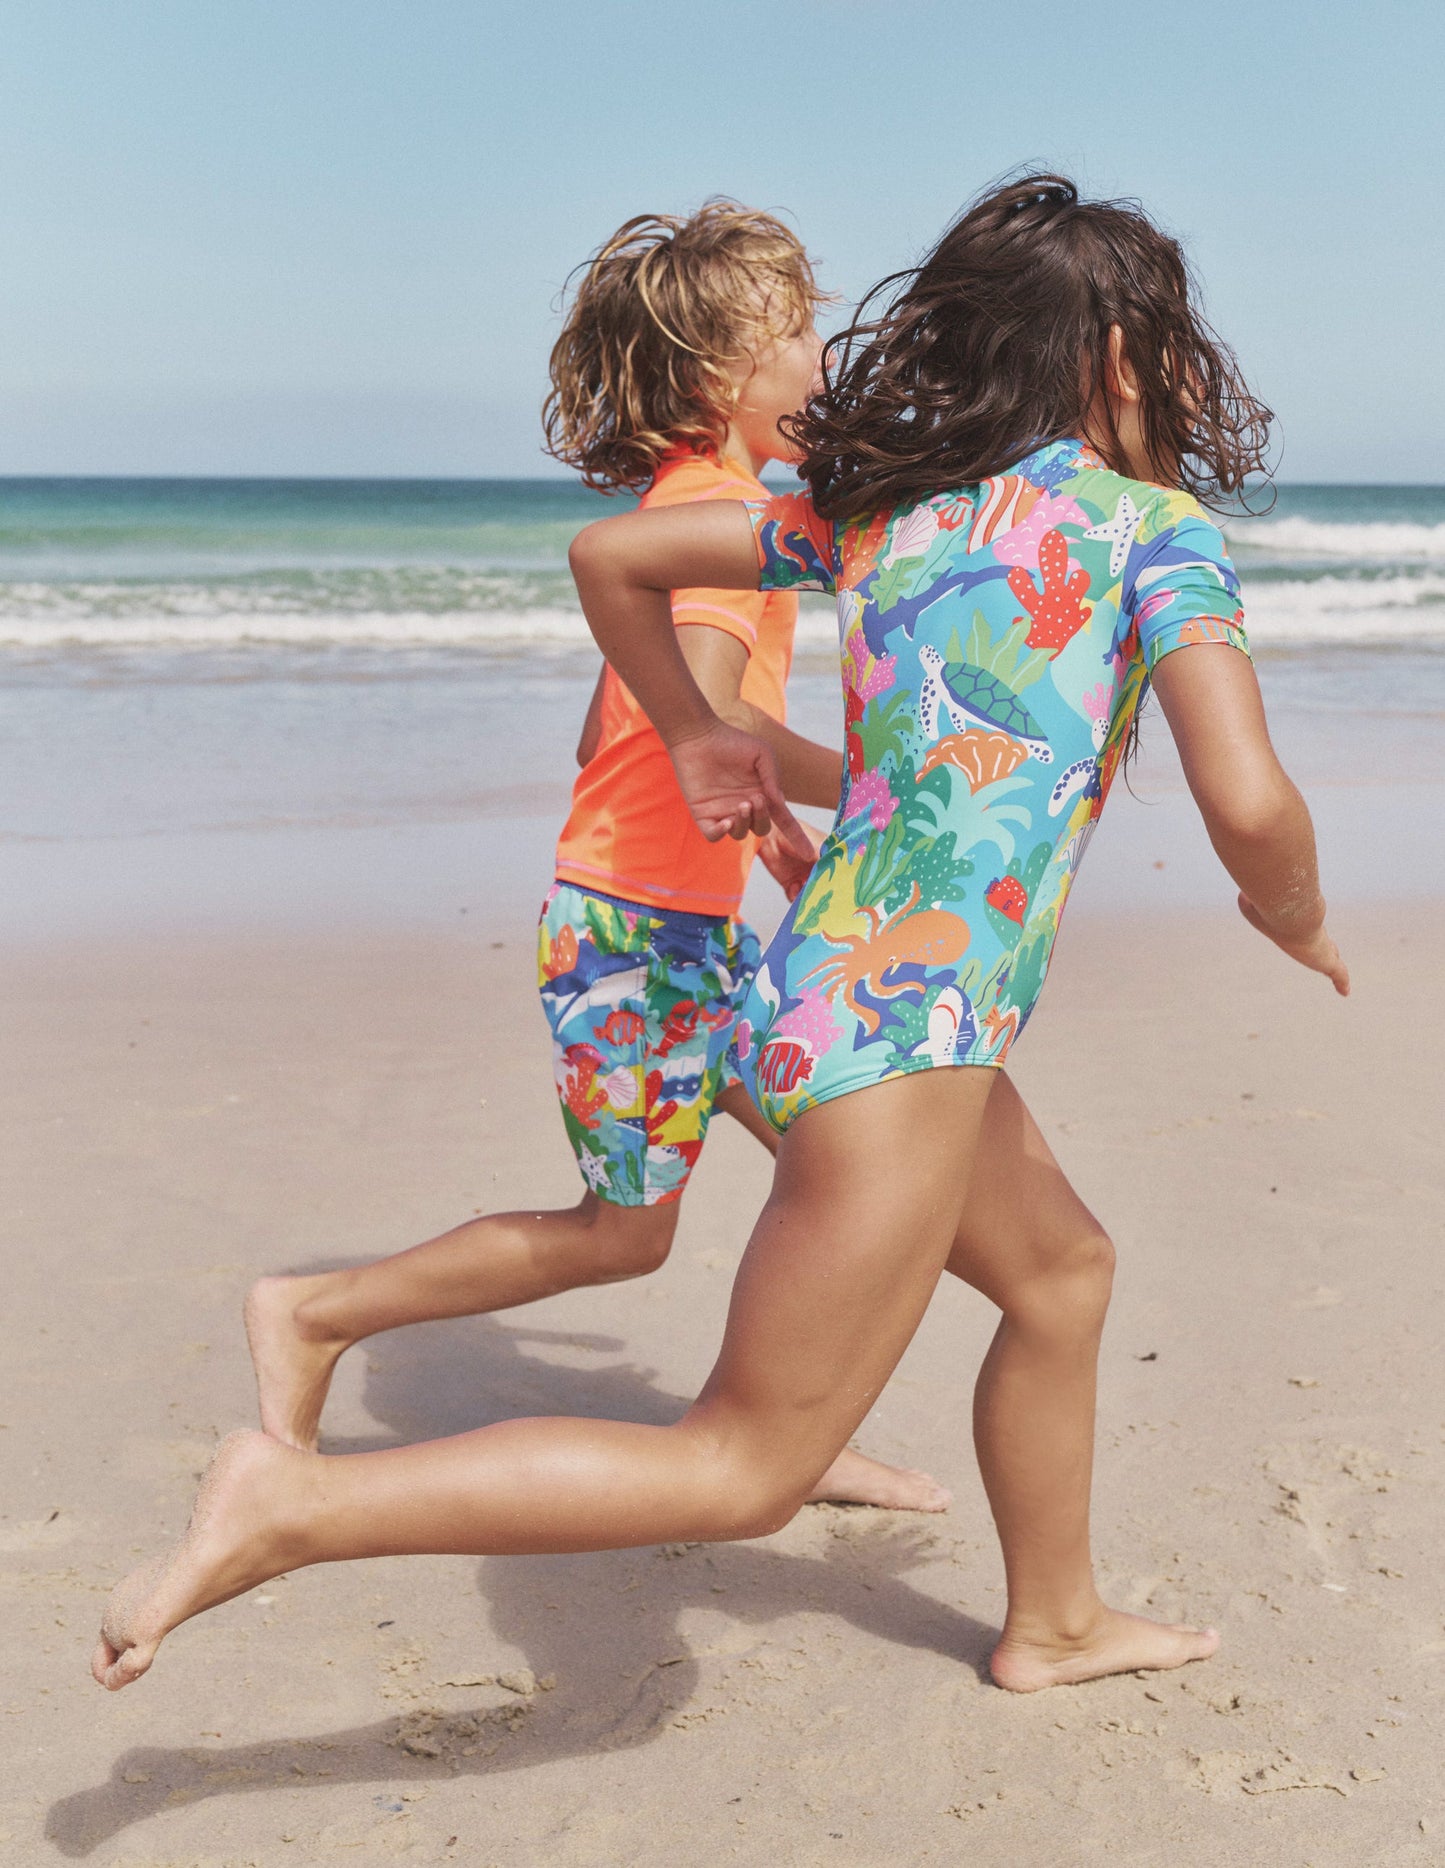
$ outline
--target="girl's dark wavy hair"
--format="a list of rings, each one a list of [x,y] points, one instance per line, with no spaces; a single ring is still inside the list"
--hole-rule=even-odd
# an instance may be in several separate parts
[[[820,390],[786,427],[803,454],[798,468],[821,515],[840,522],[988,478],[1016,464],[1038,444],[1087,434],[1112,467],[1126,471],[1109,398],[1102,395],[1112,325],[1118,325],[1140,388],[1142,425],[1152,459],[1205,501],[1242,493],[1248,477],[1264,472],[1272,413],[1247,388],[1233,354],[1202,317],[1184,252],[1132,201],[1084,201],[1072,180],[1050,173],[1031,173],[991,188],[968,208],[917,267],[888,276],[866,296],[852,324],[827,347]]]

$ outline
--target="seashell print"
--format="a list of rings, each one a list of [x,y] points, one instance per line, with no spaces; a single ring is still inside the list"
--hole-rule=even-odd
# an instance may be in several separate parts
[[[887,569],[900,560],[923,556],[940,530],[937,513],[929,507],[919,507],[912,511],[896,526],[890,541],[889,548],[882,561],[883,568]]]

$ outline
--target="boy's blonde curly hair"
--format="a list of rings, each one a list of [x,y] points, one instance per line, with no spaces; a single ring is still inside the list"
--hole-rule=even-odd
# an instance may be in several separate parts
[[[550,360],[551,389],[542,410],[547,453],[580,471],[585,484],[602,491],[646,489],[663,455],[679,445],[719,449],[731,420],[737,393],[725,367],[741,361],[760,337],[791,337],[804,329],[823,301],[807,253],[791,230],[774,216],[716,197],[688,217],[641,215],[628,220],[586,264]]]

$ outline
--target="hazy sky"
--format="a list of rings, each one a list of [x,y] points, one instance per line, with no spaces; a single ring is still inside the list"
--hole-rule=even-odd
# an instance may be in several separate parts
[[[917,256],[976,187],[1026,160],[1064,166],[1093,191],[1135,193],[1191,246],[1214,317],[1281,418],[1284,478],[1445,480],[1445,376],[1440,363],[1445,222],[1445,5],[1350,0],[1147,0],[1136,6],[917,0],[611,0],[33,0],[6,9],[0,70],[0,472],[522,474],[549,471],[536,434],[558,290],[569,269],[630,213],[684,210],[717,191],[789,212],[819,259],[825,284],[848,296]]]

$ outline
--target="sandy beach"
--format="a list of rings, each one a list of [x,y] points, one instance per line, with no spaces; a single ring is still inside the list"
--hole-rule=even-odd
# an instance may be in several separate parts
[[[1224,1651],[1203,1667],[1010,1699],[982,1674],[1002,1605],[1000,1568],[968,1441],[968,1392],[992,1319],[976,1296],[946,1287],[860,1438],[873,1453],[933,1468],[956,1494],[941,1518],[815,1507],[761,1543],[559,1558],[391,1560],[292,1575],[178,1632],[146,1682],[117,1699],[100,1696],[85,1667],[101,1602],[116,1575],[180,1526],[216,1438],[252,1416],[239,1301],[255,1273],[380,1253],[494,1205],[573,1198],[573,1169],[556,1118],[523,915],[453,929],[155,936],[12,944],[3,982],[7,1164],[3,1568],[9,1631],[0,1860],[180,1868],[396,1860],[477,1864],[876,1863],[1405,1864],[1445,1859],[1437,1530],[1445,1432],[1439,1385],[1442,1082],[1422,1034],[1443,1028],[1445,969],[1433,904],[1343,912],[1357,992],[1343,1005],[1227,915],[1083,914],[1070,924],[1015,1074],[1071,1173],[1116,1236],[1122,1268],[1104,1353],[1096,1525],[1100,1571],[1114,1601],[1222,1626]],[[762,1151],[722,1123],[702,1163],[670,1264],[653,1279],[376,1339],[344,1361],[325,1426],[330,1450],[380,1446],[544,1410],[671,1419],[706,1374],[739,1250],[768,1183]]]

